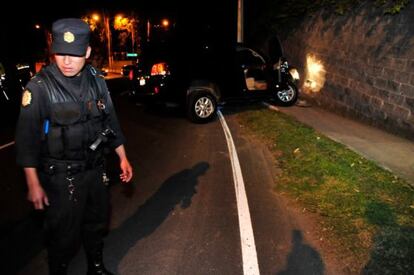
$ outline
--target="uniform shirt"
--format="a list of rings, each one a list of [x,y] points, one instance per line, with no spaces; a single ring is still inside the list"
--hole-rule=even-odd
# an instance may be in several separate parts
[[[47,93],[37,82],[38,79],[35,77],[27,84],[26,89],[30,92],[31,96],[30,104],[21,107],[16,132],[16,158],[17,164],[23,167],[39,167],[42,154],[42,141],[44,133],[44,122],[49,116],[49,99]],[[122,133],[108,90],[106,89],[107,98],[104,99],[106,108],[109,113],[107,119],[107,123],[117,134],[115,138],[110,141],[108,145],[112,150],[125,143],[125,139]],[[78,97],[81,102],[83,96],[80,91],[81,79],[87,73],[91,73],[87,70],[83,70],[80,75],[72,78],[61,75],[57,76],[62,78],[66,85],[67,89],[73,91]],[[57,66],[53,64],[49,66]]]

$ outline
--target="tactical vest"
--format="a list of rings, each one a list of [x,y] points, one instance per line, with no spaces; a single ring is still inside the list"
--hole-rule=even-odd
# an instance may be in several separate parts
[[[87,65],[82,72],[87,74],[87,85],[81,85],[82,99],[78,98],[74,93],[68,91],[66,85],[56,77],[57,73],[57,68],[52,65],[39,72],[38,76],[39,78],[38,83],[42,85],[49,99],[48,107],[49,111],[49,116],[44,124],[43,154],[47,159],[64,160],[87,160],[93,154],[89,147],[96,139],[101,131],[105,128],[105,121],[108,113],[105,107],[105,102],[107,90],[104,80],[91,65]]]

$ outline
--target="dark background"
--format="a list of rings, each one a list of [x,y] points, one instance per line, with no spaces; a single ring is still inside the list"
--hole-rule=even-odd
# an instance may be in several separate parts
[[[165,17],[172,18],[174,24],[178,24],[195,39],[200,39],[204,35],[206,30],[218,41],[225,43],[235,43],[236,38],[237,14],[237,0],[227,1],[169,1],[165,0],[153,1],[99,0],[91,0],[87,1],[51,1],[21,2],[12,7],[8,4],[2,3],[3,7],[0,8],[0,58],[14,63],[19,62],[28,62],[39,57],[43,53],[46,41],[44,31],[35,29],[33,25],[38,24],[50,30],[53,22],[59,18],[68,17],[80,17],[86,14],[103,11],[112,14],[123,12],[134,12],[138,17],[141,23],[146,22],[147,18]]]

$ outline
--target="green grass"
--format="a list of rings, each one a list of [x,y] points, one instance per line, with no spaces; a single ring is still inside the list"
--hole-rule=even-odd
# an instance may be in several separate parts
[[[283,114],[265,109],[259,109],[238,114],[240,122],[255,134],[266,142],[276,157],[282,172],[275,181],[277,190],[286,194],[298,201],[308,210],[317,213],[322,217],[323,227],[331,237],[338,245],[339,252],[351,253],[359,265],[365,266],[364,274],[407,274],[414,270],[414,189],[403,180],[350,150],[344,146],[333,141],[310,128]]]

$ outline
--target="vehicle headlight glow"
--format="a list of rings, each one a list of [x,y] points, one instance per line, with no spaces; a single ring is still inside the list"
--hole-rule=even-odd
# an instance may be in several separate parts
[[[322,60],[318,59],[315,55],[311,54],[308,54],[306,58],[307,63],[306,64],[306,73],[304,86],[304,90],[310,92],[318,92],[323,88],[325,83],[326,71],[323,64]]]
[[[289,72],[294,80],[299,80],[300,78],[298,70],[294,68],[291,68],[289,71]]]

